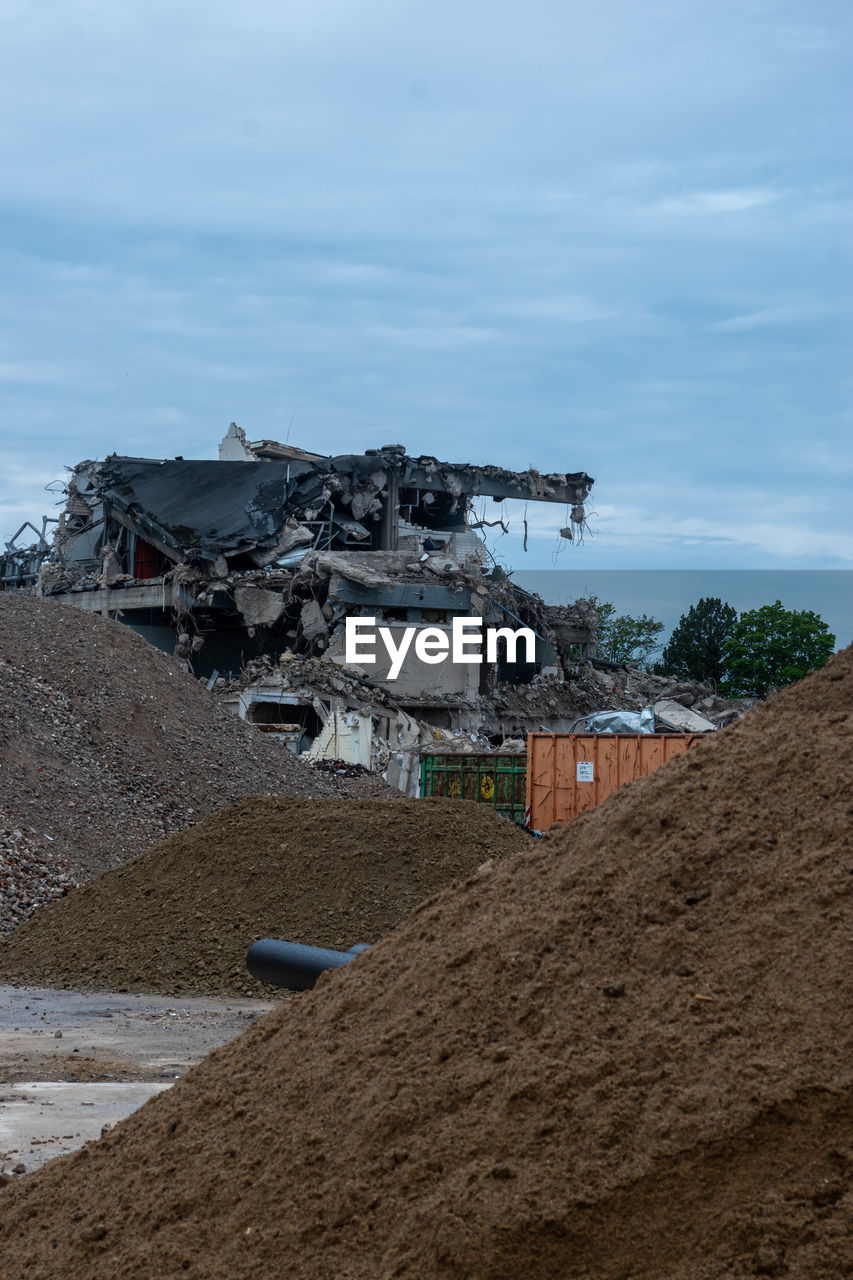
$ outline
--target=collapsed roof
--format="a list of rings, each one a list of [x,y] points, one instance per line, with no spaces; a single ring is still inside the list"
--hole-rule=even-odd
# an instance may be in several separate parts
[[[533,470],[517,473],[496,466],[446,463],[429,456],[409,457],[399,445],[354,454],[329,457],[276,447],[295,456],[238,461],[158,460],[111,456],[102,462],[83,462],[74,469],[69,487],[69,500],[55,540],[58,558],[66,565],[96,553],[97,541],[87,535],[110,519],[142,538],[171,562],[225,561],[229,567],[262,567],[291,554],[291,561],[310,547],[332,550],[397,550],[402,528],[451,533],[468,529],[472,500],[481,495],[565,504],[571,508],[571,520],[564,533],[571,539],[584,528],[584,506],[593,482],[584,472],[543,475]]]

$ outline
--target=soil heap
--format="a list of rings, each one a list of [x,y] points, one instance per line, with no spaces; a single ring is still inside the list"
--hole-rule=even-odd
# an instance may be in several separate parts
[[[19,856],[0,891],[0,933],[10,928],[53,892],[48,879],[27,868],[26,861],[66,870],[70,879],[82,880],[119,863],[222,805],[250,794],[332,796],[348,794],[349,781],[321,775],[223,709],[196,679],[126,626],[52,601],[0,592],[0,809],[9,849],[13,843]]]
[[[244,957],[253,940],[268,936],[343,950],[358,942],[374,943],[389,932],[425,898],[477,869],[482,862],[527,848],[531,837],[481,804],[451,799],[302,800],[253,797],[216,813],[120,867],[109,870],[63,900],[44,907],[0,944],[0,982],[65,988],[195,994],[268,996],[270,991],[248,975]]]
[[[422,905],[395,933],[257,1023],[99,1141],[0,1192],[0,1268],[11,1278],[248,1280],[266,1276],[304,1280],[463,1277],[467,1280],[617,1280],[745,1280],[753,1275],[836,1280],[851,1273],[852,1141],[850,766],[853,762],[853,654],[848,650],[816,674],[546,838]]]

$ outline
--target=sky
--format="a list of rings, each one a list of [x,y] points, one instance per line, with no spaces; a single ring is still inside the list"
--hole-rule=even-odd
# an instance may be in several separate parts
[[[850,358],[850,5],[844,0],[529,0],[524,6],[496,0],[315,0],[104,3],[100,0],[0,0],[0,416],[5,462],[0,488],[0,540],[57,509],[66,465],[105,455],[212,457],[231,420],[252,439],[276,438],[329,454],[396,443],[450,460],[588,473],[596,479],[584,544],[561,543],[564,509],[531,503],[523,549],[523,504],[504,504],[510,532],[491,545],[516,570],[839,570],[853,567]]]

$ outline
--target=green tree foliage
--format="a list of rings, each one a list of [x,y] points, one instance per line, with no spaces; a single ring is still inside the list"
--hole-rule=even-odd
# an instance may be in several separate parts
[[[811,611],[788,611],[778,599],[773,605],[767,605],[741,614],[723,648],[723,658],[726,678],[721,688],[730,695],[763,697],[772,691],[800,680],[811,670],[825,666],[835,647],[835,638],[819,615]]]
[[[656,638],[664,628],[664,623],[656,621],[644,614],[636,618],[629,615],[616,615],[615,606],[609,602],[599,602],[596,597],[591,597],[599,617],[596,656],[604,660],[622,664],[633,662],[643,666],[650,656],[661,647]]]
[[[661,663],[654,669],[686,679],[719,682],[723,676],[723,647],[737,620],[737,611],[719,598],[705,597],[681,617],[661,655]]]

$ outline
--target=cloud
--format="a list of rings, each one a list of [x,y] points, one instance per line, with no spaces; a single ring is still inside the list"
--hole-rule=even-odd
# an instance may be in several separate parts
[[[13,385],[48,386],[57,384],[65,380],[68,376],[70,371],[57,366],[21,361],[0,361],[0,384]]]
[[[548,566],[566,569],[697,567],[721,568],[727,565],[744,568],[819,567],[823,564],[853,569],[853,535],[820,525],[812,505],[804,498],[792,498],[782,510],[773,492],[744,488],[732,501],[740,515],[735,519],[694,514],[711,510],[719,496],[697,486],[680,492],[662,488],[646,490],[646,503],[640,507],[627,489],[623,502],[596,502],[594,490],[588,512],[590,528],[582,542],[569,543],[559,538],[558,530],[568,522],[568,513],[558,504],[529,504],[525,513],[523,503],[506,501],[499,509],[510,529],[507,535],[486,531],[486,543],[503,562],[518,570]],[[523,520],[527,519],[528,551],[523,550]]]
[[[57,517],[61,508],[57,503],[64,504],[64,482],[67,474],[62,470],[55,471],[34,462],[32,456],[8,450],[4,460],[4,479],[8,487],[0,493],[0,548],[6,543],[25,522],[30,522],[41,530],[44,516]],[[17,540],[18,545],[27,546],[36,540],[36,534],[25,529]],[[48,540],[50,535],[48,524]]]
[[[651,211],[673,217],[727,214],[741,213],[777,202],[784,193],[769,189],[755,188],[708,191],[697,191],[661,199],[651,206]]]
[[[738,315],[716,323],[713,327],[719,331],[732,332],[751,332],[764,329],[773,329],[806,323],[829,316],[833,308],[815,303],[810,305],[788,305],[772,306]]]

